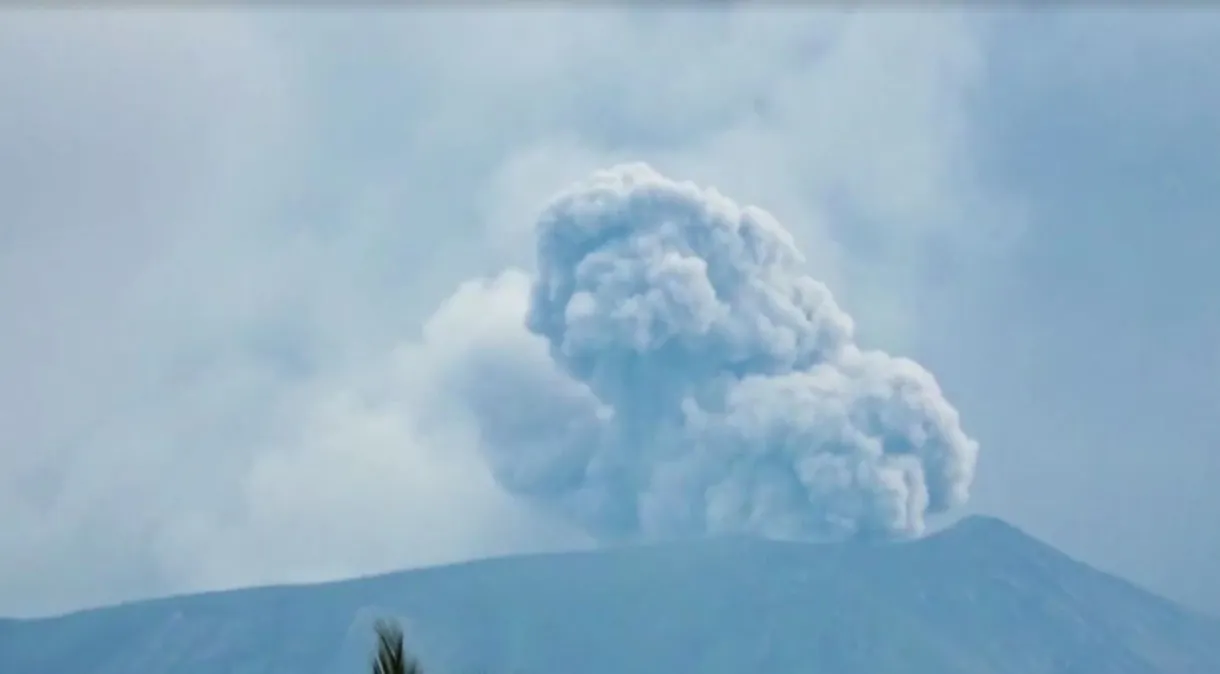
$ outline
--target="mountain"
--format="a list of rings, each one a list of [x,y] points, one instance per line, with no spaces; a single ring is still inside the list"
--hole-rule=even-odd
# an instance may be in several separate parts
[[[375,618],[396,616],[405,626],[409,642],[433,671],[451,674],[646,674],[758,672],[774,674],[1220,674],[1220,621],[1195,613],[1075,561],[999,520],[975,517],[923,540],[901,544],[817,545],[725,538],[588,552],[514,557],[316,585],[257,588],[146,601],[45,619],[0,621],[0,672],[7,674],[272,674],[338,674],[364,672]]]

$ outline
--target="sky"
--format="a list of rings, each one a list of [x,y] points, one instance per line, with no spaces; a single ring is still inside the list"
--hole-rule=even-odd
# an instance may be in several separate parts
[[[508,283],[539,270],[534,226],[552,197],[600,170],[631,161],[768,211],[802,252],[802,271],[826,286],[854,323],[856,344],[911,358],[931,373],[979,451],[969,501],[930,525],[967,512],[996,515],[1096,566],[1212,613],[1220,613],[1220,489],[1220,292],[1220,204],[1220,12],[1196,9],[964,12],[948,8],[877,12],[726,5],[705,11],[525,6],[509,10],[153,10],[4,12],[0,32],[0,430],[0,615],[40,615],[139,597],[254,584],[318,580],[495,555],[598,545],[589,528],[507,485],[485,448],[486,419],[440,404],[448,369],[474,347],[537,348],[521,327],[528,300]]]

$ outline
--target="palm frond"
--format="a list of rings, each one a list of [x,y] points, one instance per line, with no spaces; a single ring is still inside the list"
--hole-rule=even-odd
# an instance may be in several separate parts
[[[374,627],[378,640],[377,652],[373,659],[373,674],[423,674],[422,668],[418,661],[406,651],[404,641],[404,634],[400,625],[396,621],[379,620]]]

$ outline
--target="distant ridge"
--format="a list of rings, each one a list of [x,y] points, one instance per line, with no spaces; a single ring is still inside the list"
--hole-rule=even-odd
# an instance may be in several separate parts
[[[37,674],[69,670],[89,674],[362,673],[374,619],[395,616],[407,626],[408,638],[433,671],[548,674],[727,672],[884,674],[1220,674],[1220,624],[1074,560],[999,519],[974,516],[919,541],[897,544],[821,545],[729,538],[495,559],[314,585],[256,588],[146,601],[43,620],[0,621],[0,673]]]

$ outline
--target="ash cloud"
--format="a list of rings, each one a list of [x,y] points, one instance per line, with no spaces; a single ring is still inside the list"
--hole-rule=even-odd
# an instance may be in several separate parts
[[[804,260],[789,233],[767,211],[739,205],[716,191],[668,179],[642,163],[610,167],[557,195],[537,218],[537,274],[507,273],[488,287],[487,302],[506,308],[515,296],[528,334],[505,340],[465,337],[472,345],[461,359],[458,394],[478,426],[481,450],[497,481],[508,491],[566,519],[600,540],[648,539],[732,533],[805,540],[912,537],[924,531],[925,517],[965,503],[979,450],[930,373],[915,362],[855,345],[852,320],[836,303],[826,286],[804,273]]]

